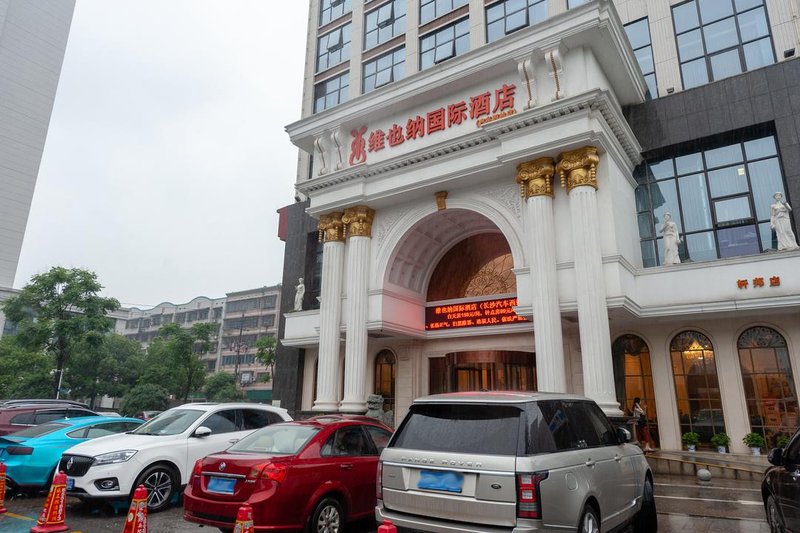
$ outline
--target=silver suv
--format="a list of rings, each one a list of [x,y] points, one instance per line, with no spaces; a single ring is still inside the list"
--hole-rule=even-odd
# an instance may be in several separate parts
[[[382,453],[378,469],[376,519],[390,519],[400,530],[445,533],[520,533],[549,531],[595,533],[631,523],[637,533],[651,533],[657,530],[652,474],[640,448],[628,443],[631,434],[623,428],[615,429],[595,402],[580,396],[550,393],[491,392],[442,394],[417,399]]]

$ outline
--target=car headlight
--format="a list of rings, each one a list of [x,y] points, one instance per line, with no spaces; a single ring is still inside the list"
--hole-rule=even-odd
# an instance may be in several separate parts
[[[102,465],[126,462],[138,452],[135,450],[124,450],[122,451],[117,451],[104,454],[95,457],[93,465]]]

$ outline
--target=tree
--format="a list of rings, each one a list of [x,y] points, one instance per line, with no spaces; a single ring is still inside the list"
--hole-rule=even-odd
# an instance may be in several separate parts
[[[234,375],[226,372],[218,372],[207,379],[206,384],[204,389],[207,400],[217,402],[225,402],[242,400],[244,396],[243,392],[236,387]]]
[[[95,397],[106,395],[114,397],[122,397],[137,382],[143,362],[143,350],[138,342],[117,334],[105,335],[101,344],[80,343],[67,370],[68,382],[73,397],[90,399],[90,406],[94,407]]]
[[[57,398],[64,370],[78,343],[98,346],[106,333],[112,329],[113,323],[105,314],[120,307],[117,299],[100,297],[98,294],[102,288],[93,272],[75,268],[52,267],[47,273],[35,275],[19,294],[7,300],[3,305],[6,318],[17,325],[16,341],[21,347],[35,351],[43,351],[53,355],[56,369],[53,379],[53,390]]]
[[[162,387],[158,385],[147,383],[139,383],[128,391],[123,398],[121,404],[121,411],[124,416],[133,416],[138,413],[145,410],[158,410],[162,411],[167,409],[169,405],[169,392]]]
[[[159,384],[186,402],[190,394],[200,389],[205,379],[206,369],[198,354],[207,353],[211,344],[210,339],[215,327],[209,323],[196,323],[189,329],[182,329],[179,324],[171,323],[161,327],[157,336],[148,348],[145,371],[139,382]]]
[[[17,398],[47,398],[51,393],[51,375],[54,361],[52,356],[40,351],[33,351],[20,347],[11,336],[7,336],[0,339],[0,398],[12,399]]]
[[[257,349],[255,358],[270,369],[269,379],[273,379],[277,345],[277,341],[275,337],[270,335],[259,338],[256,342],[255,345]]]

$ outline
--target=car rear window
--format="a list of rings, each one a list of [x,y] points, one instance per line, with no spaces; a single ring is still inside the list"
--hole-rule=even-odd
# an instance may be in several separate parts
[[[320,428],[291,424],[275,424],[260,429],[241,439],[227,450],[229,452],[262,453],[293,455],[299,452],[314,435],[318,432]]]
[[[465,405],[421,404],[412,406],[410,412],[397,432],[388,447],[456,453],[465,453],[513,456],[517,454],[520,419],[523,412],[519,407],[508,405]]]
[[[32,438],[40,437],[64,428],[68,426],[64,424],[56,423],[48,423],[28,428],[15,432],[9,436]]]

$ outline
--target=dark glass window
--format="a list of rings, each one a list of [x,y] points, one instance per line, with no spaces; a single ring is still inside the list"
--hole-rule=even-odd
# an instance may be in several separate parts
[[[352,23],[347,23],[319,37],[317,41],[317,72],[323,71],[329,68],[349,59],[350,54],[349,50],[351,41],[351,33]]]
[[[207,427],[212,430],[212,434],[217,434],[233,432],[238,430],[236,418],[236,410],[231,409],[220,411],[211,415],[202,422],[201,426]]]
[[[377,454],[380,454],[387,445],[392,436],[391,432],[385,430],[374,426],[364,426],[373,443]]]
[[[349,71],[315,85],[314,113],[319,112],[323,110],[328,109],[346,101],[348,96],[349,84]]]
[[[684,89],[690,88],[775,63],[775,59],[766,11],[763,0],[691,0],[672,8],[672,12]]]
[[[427,34],[420,38],[420,70],[424,69],[440,63],[446,60],[464,53],[469,50],[469,19],[463,19],[452,24],[445,26]]]
[[[651,39],[648,22],[648,18],[644,18],[637,21],[625,25],[625,29],[648,88],[648,94],[650,98],[657,98],[658,96]]]
[[[363,64],[363,93],[367,93],[404,77],[406,52],[404,46],[380,56]]]
[[[338,429],[335,434],[326,443],[321,450],[320,455],[325,456],[362,456],[371,454],[367,439],[360,426],[349,427]]]
[[[365,14],[365,26],[364,49],[369,49],[377,45],[385,42],[394,37],[405,33],[406,23],[406,0],[393,0]]]
[[[352,0],[321,0],[320,5],[320,25],[324,25],[348,13],[352,10]]]
[[[455,9],[464,5],[467,5],[469,0],[420,0],[420,23],[425,24]]]
[[[754,254],[777,247],[776,236],[769,226],[770,208],[775,191],[786,194],[774,136],[770,135],[662,159],[646,161],[636,169],[636,178],[639,183],[635,195],[638,214],[637,220],[641,242],[644,267],[660,265],[663,260],[663,241],[660,231],[666,213],[670,213],[679,230],[683,241],[679,250],[681,261],[699,261]]]
[[[518,30],[535,24],[547,19],[547,0],[505,0],[486,7],[487,35],[487,42],[491,43]]]

